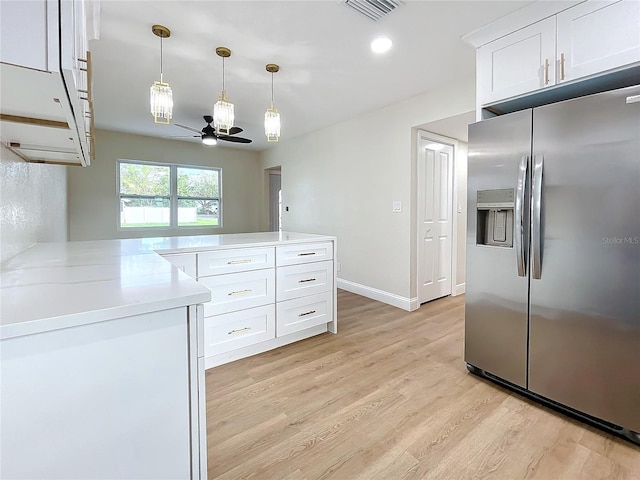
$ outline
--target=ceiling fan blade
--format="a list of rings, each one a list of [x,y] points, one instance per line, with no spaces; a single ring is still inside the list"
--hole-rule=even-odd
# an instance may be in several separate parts
[[[218,139],[219,140],[237,143],[243,143],[247,144],[252,142],[252,140],[250,139],[239,137],[222,135],[217,137]]]
[[[226,129],[217,129],[217,133],[221,136],[225,136],[234,135],[243,131],[242,127],[237,127],[235,126],[230,128],[228,133]]]
[[[200,130],[187,126],[175,123],[174,124],[174,125],[191,131],[201,134],[201,130]]]
[[[164,136],[161,138],[201,138],[202,135],[201,134],[199,135],[180,135]]]

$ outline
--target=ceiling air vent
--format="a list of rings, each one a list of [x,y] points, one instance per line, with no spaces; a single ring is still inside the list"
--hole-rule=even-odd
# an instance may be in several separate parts
[[[344,3],[366,17],[372,20],[377,21],[393,12],[398,7],[403,3],[399,0],[344,0]]]

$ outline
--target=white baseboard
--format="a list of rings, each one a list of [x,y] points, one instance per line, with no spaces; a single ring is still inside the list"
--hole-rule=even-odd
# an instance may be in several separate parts
[[[460,295],[465,293],[466,289],[466,284],[464,283],[462,283],[455,286],[454,291],[452,295],[455,296]]]
[[[416,310],[419,306],[417,298],[413,298],[411,299],[360,284],[339,278],[337,280],[337,287],[344,290],[382,302],[407,311],[411,311]]]

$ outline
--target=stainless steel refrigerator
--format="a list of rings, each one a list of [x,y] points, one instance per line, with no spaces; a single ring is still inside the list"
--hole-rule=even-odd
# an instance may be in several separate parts
[[[465,360],[470,371],[485,376],[607,428],[640,444],[640,85],[592,95],[494,117],[469,126],[468,214],[465,334]]]

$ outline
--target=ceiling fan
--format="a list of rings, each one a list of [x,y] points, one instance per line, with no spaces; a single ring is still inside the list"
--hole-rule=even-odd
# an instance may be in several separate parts
[[[207,125],[200,130],[188,126],[175,123],[176,126],[198,133],[198,135],[193,135],[194,138],[200,137],[203,144],[209,146],[216,145],[218,140],[236,143],[242,143],[247,144],[253,141],[250,139],[234,136],[243,131],[243,128],[233,126],[228,133],[217,133],[212,125],[213,119],[212,115],[204,115],[203,117]]]

